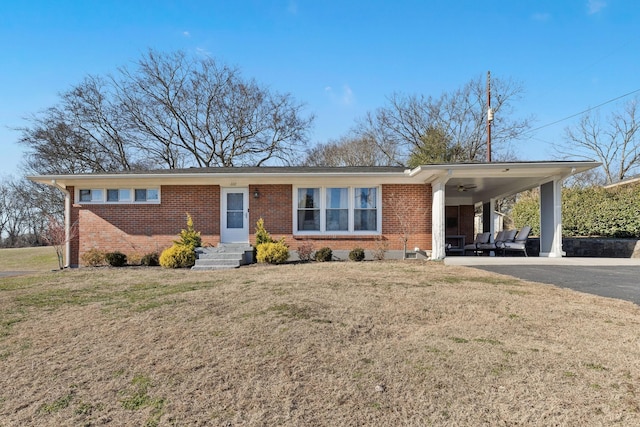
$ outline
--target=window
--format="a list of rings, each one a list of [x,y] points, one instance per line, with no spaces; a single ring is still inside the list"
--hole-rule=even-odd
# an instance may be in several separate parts
[[[135,189],[135,202],[159,201],[159,194],[157,189]]]
[[[103,202],[103,191],[100,189],[81,189],[79,192],[79,198],[80,202]]]
[[[160,191],[158,188],[141,189],[121,188],[109,188],[107,189],[79,189],[76,196],[78,201],[84,203],[130,203],[134,202],[141,203],[159,203]]]
[[[348,231],[348,188],[326,188],[326,231]]]
[[[227,228],[232,229],[242,229],[244,226],[244,197],[243,193],[227,193]]]
[[[320,188],[298,188],[298,213],[297,217],[298,231],[320,231]]]
[[[379,233],[381,228],[379,209],[380,203],[378,199],[381,195],[377,187],[322,187],[308,188],[294,189],[294,204],[295,208],[294,221],[294,232],[304,234],[336,234],[359,233]]]
[[[107,202],[119,202],[131,201],[130,193],[131,194],[130,189],[107,189]]]
[[[377,230],[377,188],[355,188],[354,194],[355,196],[354,223],[354,229],[357,231],[373,231]]]

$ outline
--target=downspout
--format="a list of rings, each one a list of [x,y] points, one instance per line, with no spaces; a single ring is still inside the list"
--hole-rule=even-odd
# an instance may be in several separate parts
[[[64,268],[70,268],[71,241],[70,237],[71,223],[71,195],[69,191],[64,187],[58,184],[55,179],[51,181],[52,185],[61,190],[65,195],[65,211],[64,215],[65,237],[65,263]]]

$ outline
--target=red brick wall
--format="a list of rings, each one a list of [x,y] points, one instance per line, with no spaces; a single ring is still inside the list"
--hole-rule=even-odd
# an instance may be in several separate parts
[[[474,225],[475,207],[472,205],[460,205],[460,216],[459,220],[460,228],[460,234],[465,235],[465,241],[468,243],[472,243],[475,237],[474,229]]]
[[[79,221],[79,237],[72,242],[71,265],[80,265],[82,254],[93,247],[103,251],[120,251],[129,255],[142,255],[168,247],[186,225],[186,211],[191,214],[196,229],[201,232],[203,243],[217,245],[220,240],[220,186],[161,186],[161,204],[73,204],[71,221]],[[311,240],[316,248],[327,246],[335,250],[350,250],[357,246],[372,250],[378,248],[382,240],[389,250],[402,250],[402,237],[406,234],[408,238],[407,246],[411,251],[415,247],[425,250],[431,250],[431,186],[423,184],[401,185],[382,185],[382,236],[297,236],[293,235],[293,185],[250,185],[249,190],[249,241],[255,243],[255,225],[259,218],[264,218],[266,229],[277,239],[284,236],[293,251],[305,240]],[[256,190],[260,193],[258,198],[253,197]]]
[[[266,228],[275,239],[283,237],[293,251],[304,242],[309,241],[317,248],[327,246],[334,250],[350,250],[357,246],[367,249],[374,250],[383,242],[389,250],[403,250],[403,237],[406,231],[408,238],[407,248],[412,250],[416,247],[425,250],[431,250],[431,185],[417,184],[413,185],[382,185],[382,236],[372,235],[347,236],[341,235],[329,236],[293,235],[293,185],[250,185],[250,241],[255,244],[255,225],[259,218],[264,218]],[[253,195],[257,188],[260,197],[256,200]]]
[[[382,196],[383,222],[382,227],[383,237],[387,240],[390,250],[403,250],[404,235],[408,237],[407,248],[412,251],[416,246],[423,250],[432,250],[432,193],[431,186],[427,184],[393,185],[382,185]]]
[[[78,220],[79,228],[78,242],[73,242],[71,264],[78,265],[83,253],[93,248],[103,251],[119,251],[129,255],[142,255],[155,251],[159,252],[171,245],[182,229],[186,228],[186,212],[192,216],[195,228],[201,232],[203,244],[216,245],[219,241],[220,227],[219,222],[220,186],[161,186],[161,204],[74,204],[72,210],[72,221]]]
[[[255,245],[255,229],[257,221],[261,218],[263,218],[266,230],[271,234],[274,239],[278,239],[283,236],[290,238],[293,229],[292,202],[293,204],[292,196],[293,192],[292,185],[249,185],[249,216],[250,220],[249,227],[249,241]],[[255,198],[254,193],[257,189],[259,197]]]

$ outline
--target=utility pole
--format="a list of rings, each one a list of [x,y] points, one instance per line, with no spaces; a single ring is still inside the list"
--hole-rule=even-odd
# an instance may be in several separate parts
[[[487,162],[492,162],[491,155],[491,126],[493,119],[493,112],[491,108],[491,100],[490,77],[490,70],[487,73],[487,132]]]

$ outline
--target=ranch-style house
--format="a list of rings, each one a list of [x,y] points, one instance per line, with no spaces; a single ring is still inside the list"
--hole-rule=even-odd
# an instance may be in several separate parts
[[[228,243],[255,243],[255,223],[262,217],[266,228],[276,238],[284,237],[295,257],[295,249],[304,242],[311,242],[315,248],[328,247],[339,254],[360,246],[370,253],[381,247],[386,249],[388,258],[401,257],[406,246],[412,255],[440,259],[448,255],[447,249],[473,240],[476,207],[482,205],[484,231],[496,232],[494,204],[497,199],[533,188],[540,188],[541,215],[540,256],[563,257],[562,244],[561,189],[563,180],[572,175],[599,166],[598,162],[546,161],[542,162],[515,162],[432,164],[409,169],[398,167],[267,167],[199,168],[72,175],[43,175],[27,177],[32,181],[56,187],[65,194],[65,224],[68,231],[74,223],[77,231],[66,247],[66,266],[75,267],[81,264],[82,254],[91,249],[142,254],[161,251],[170,245],[185,226],[186,212],[191,215],[204,243],[213,246]]]

